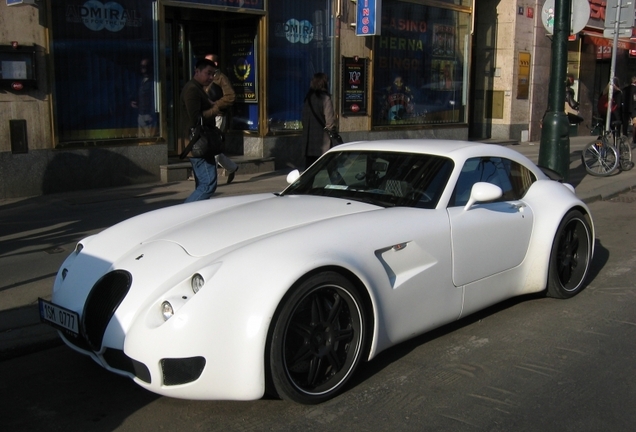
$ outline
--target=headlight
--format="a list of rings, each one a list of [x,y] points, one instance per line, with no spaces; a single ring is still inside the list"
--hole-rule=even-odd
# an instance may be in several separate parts
[[[161,305],[161,310],[163,317],[166,321],[174,315],[174,310],[170,302],[166,301],[164,301]]]
[[[194,275],[193,276],[191,280],[191,287],[195,295],[203,286],[205,282],[202,276],[198,273]]]

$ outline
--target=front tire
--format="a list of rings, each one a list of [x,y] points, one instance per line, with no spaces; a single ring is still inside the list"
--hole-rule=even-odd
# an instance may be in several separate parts
[[[293,290],[283,301],[279,312],[276,316],[269,350],[271,379],[277,393],[281,398],[305,404],[315,404],[323,402],[336,396],[353,374],[361,359],[366,337],[366,321],[364,304],[357,290],[349,280],[335,272],[325,272],[310,277]]]
[[[588,219],[580,211],[574,210],[566,215],[561,222],[555,236],[551,251],[548,278],[547,296],[564,299],[572,297],[578,293],[582,288],[590,266],[592,255],[592,231]]]
[[[607,176],[613,173],[617,168],[619,162],[616,149],[611,145],[606,144],[600,137],[588,145],[581,154],[581,160],[587,172],[594,176]]]

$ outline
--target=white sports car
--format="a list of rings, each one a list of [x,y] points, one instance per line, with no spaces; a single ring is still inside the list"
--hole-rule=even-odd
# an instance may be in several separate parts
[[[369,360],[393,345],[516,295],[545,291],[551,297],[568,298],[582,290],[594,249],[594,231],[589,208],[575,196],[573,187],[551,179],[527,158],[504,146],[440,140],[393,140],[349,143],[333,148],[301,175],[294,171],[288,178],[290,186],[281,193],[228,197],[174,206],[135,217],[79,242],[57,274],[51,302],[40,300],[41,318],[57,327],[64,342],[111,371],[130,377],[147,390],[175,398],[248,400],[261,398],[266,392],[301,403],[320,403],[340,393],[362,360]]]

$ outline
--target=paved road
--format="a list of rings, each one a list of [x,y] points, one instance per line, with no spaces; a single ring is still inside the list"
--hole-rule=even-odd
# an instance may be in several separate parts
[[[571,300],[558,300],[534,296],[513,299],[384,352],[361,369],[345,393],[333,400],[317,406],[306,406],[270,399],[248,402],[187,401],[165,398],[146,392],[127,379],[113,375],[63,345],[0,362],[0,394],[4,395],[0,410],[2,429],[9,431],[130,431],[165,430],[211,431],[368,431],[389,430],[412,431],[631,431],[636,421],[636,306],[636,191],[591,204],[597,228],[597,248],[588,287]]]

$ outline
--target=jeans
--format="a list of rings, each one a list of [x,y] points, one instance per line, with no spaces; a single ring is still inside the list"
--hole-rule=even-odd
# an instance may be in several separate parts
[[[216,162],[229,173],[234,173],[238,169],[238,165],[225,155],[222,153],[216,156]],[[227,117],[224,115],[217,115],[215,119],[216,127],[224,133],[225,133],[226,129]]]
[[[238,165],[224,154],[220,153],[221,154],[216,155],[216,162],[229,173],[234,173],[238,169]]]
[[[191,158],[190,159],[192,166],[195,179],[195,189],[189,197],[185,201],[186,203],[196,201],[209,199],[214,193],[217,187],[217,171],[215,163],[210,163],[203,158]]]

